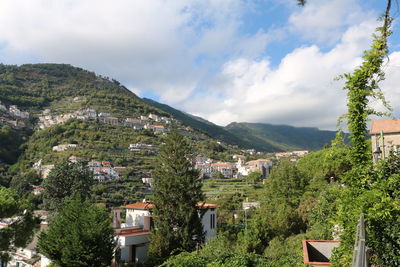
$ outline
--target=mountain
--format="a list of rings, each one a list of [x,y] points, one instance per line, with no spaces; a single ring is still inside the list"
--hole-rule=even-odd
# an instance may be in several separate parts
[[[331,140],[335,138],[336,132],[334,131],[326,131],[315,128],[307,127],[296,127],[285,125],[277,125],[258,123],[247,123],[243,122],[241,123],[233,122],[225,127],[225,129],[244,141],[244,142],[252,144],[254,149],[261,151],[274,152],[296,150],[314,150],[321,149],[324,145],[329,144]]]
[[[225,142],[232,145],[237,145],[242,148],[253,148],[259,151],[270,152],[297,150],[314,150],[321,149],[324,145],[329,144],[331,140],[335,138],[336,131],[323,131],[316,128],[304,127],[296,127],[285,125],[276,125],[257,123],[238,123],[234,122],[224,127],[219,126],[202,118],[183,112],[165,104],[160,103],[150,99],[144,98],[143,101],[152,106],[170,114],[184,124],[200,130],[211,137]]]
[[[240,138],[236,136],[222,127],[214,124],[202,118],[183,112],[165,104],[160,103],[150,99],[144,98],[143,97],[143,101],[147,104],[157,108],[165,112],[171,114],[175,118],[180,121],[184,124],[199,130],[211,137],[225,142],[232,145],[237,145],[243,147],[250,147],[250,145],[245,142]]]

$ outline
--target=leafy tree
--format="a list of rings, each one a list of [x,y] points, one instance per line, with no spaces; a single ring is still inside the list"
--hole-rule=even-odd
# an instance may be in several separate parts
[[[246,179],[248,183],[249,182],[252,183],[256,182],[261,181],[261,180],[263,177],[261,173],[262,172],[257,171],[253,171],[255,172],[252,172],[248,175]]]
[[[65,160],[65,161],[55,165],[53,169],[44,181],[44,189],[43,200],[45,208],[53,211],[59,209],[62,205],[65,198],[78,198],[84,200],[90,197],[90,189],[94,182],[93,176],[90,170],[82,163],[71,163]]]
[[[33,188],[32,185],[36,185],[39,184],[40,179],[38,175],[35,171],[31,171],[29,172],[24,174],[20,176],[15,176],[12,178],[10,186],[15,190],[17,191],[20,196],[26,196],[31,192]]]
[[[38,245],[40,251],[60,267],[80,267],[91,266],[95,267],[104,266],[109,266],[113,257],[115,246],[115,242],[110,217],[104,208],[91,204],[87,201],[83,202],[79,200],[69,200],[57,214],[51,222],[48,231],[42,233],[39,238]]]
[[[0,186],[0,220],[7,218],[10,218],[10,225],[1,229],[0,230],[0,260],[7,262],[10,257],[9,252],[18,247],[24,247],[28,242],[32,236],[35,223],[34,219],[27,201],[26,200],[22,200],[14,190],[9,189]]]
[[[154,191],[154,205],[155,205],[153,217],[155,222],[155,229],[151,238],[150,253],[153,258],[162,260],[175,253],[179,250],[188,251],[194,250],[198,242],[201,242],[204,238],[204,233],[198,211],[196,207],[197,203],[204,200],[204,196],[202,192],[202,185],[198,171],[194,169],[192,163],[193,153],[183,137],[174,129],[167,139],[159,154],[158,161],[158,165],[153,174],[155,180]]]

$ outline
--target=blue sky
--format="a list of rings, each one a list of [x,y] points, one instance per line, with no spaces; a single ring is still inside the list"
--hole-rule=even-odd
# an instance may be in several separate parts
[[[375,18],[385,10],[385,0],[309,0],[305,7],[299,7],[294,0],[156,0],[142,1],[120,0],[111,1],[101,0],[7,0],[0,2],[0,61],[5,64],[16,64],[50,62],[72,64],[118,80],[141,97],[148,97],[222,125],[235,121],[259,122],[318,127],[322,129],[335,129],[338,117],[346,111],[345,94],[341,88],[344,82],[332,80],[339,74],[350,71],[360,64],[363,50],[368,49],[374,29],[378,24]],[[394,115],[398,118],[400,97],[397,91],[397,82],[400,77],[400,47],[397,22],[399,11],[395,1],[392,9],[395,20],[391,42],[390,61],[385,67],[388,76],[381,87],[394,109]]]

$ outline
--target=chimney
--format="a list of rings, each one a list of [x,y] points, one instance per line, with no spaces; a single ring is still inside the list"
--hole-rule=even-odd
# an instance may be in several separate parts
[[[143,230],[150,231],[151,223],[151,216],[144,216],[144,223]]]
[[[116,229],[120,229],[121,227],[121,209],[114,209],[113,212],[113,228]]]

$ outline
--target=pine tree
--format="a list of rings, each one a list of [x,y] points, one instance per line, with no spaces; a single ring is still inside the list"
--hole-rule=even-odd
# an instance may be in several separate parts
[[[91,172],[83,163],[71,163],[66,160],[56,165],[49,175],[44,181],[44,185],[45,189],[43,197],[45,208],[51,211],[57,211],[62,205],[65,198],[80,199],[84,200],[90,198],[90,189],[94,182],[93,174]]]
[[[201,215],[196,207],[197,203],[204,200],[204,196],[202,192],[202,183],[199,177],[198,171],[193,168],[192,159],[193,154],[188,144],[183,137],[174,129],[167,139],[165,144],[161,149],[158,159],[158,165],[153,174],[155,179],[154,196],[154,207],[153,216],[155,224],[155,229],[151,237],[150,255],[155,260],[162,261],[172,254],[182,251],[191,251],[195,249],[198,242],[204,241],[204,233],[200,217]]]

